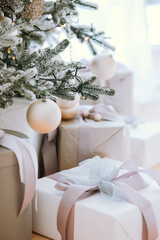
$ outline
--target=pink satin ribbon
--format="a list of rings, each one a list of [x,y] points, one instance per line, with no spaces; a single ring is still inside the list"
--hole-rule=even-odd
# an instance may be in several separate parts
[[[32,200],[35,192],[36,181],[37,175],[37,156],[35,151],[31,145],[25,140],[19,138],[15,136],[8,134],[7,134],[2,130],[0,130],[0,145],[7,148],[11,149],[15,154],[17,158],[19,166],[20,177],[21,181],[25,184],[24,188],[24,192],[23,201],[20,207],[20,212],[19,210],[18,216],[20,216]]]
[[[84,118],[81,110],[78,114],[78,115],[80,119],[78,133],[78,162],[80,162],[89,158],[93,157],[93,153],[94,149],[93,142],[94,137],[93,134],[93,127],[90,121],[88,121],[87,118]],[[90,110],[89,108],[89,114],[88,118],[92,120],[95,114],[100,114],[102,118],[102,121],[119,121],[123,123],[125,128],[125,134],[124,139],[125,137],[124,148],[125,148],[124,161],[129,160],[130,158],[130,136],[129,131],[127,126],[118,113],[112,108],[107,105],[103,104],[96,104],[98,105],[94,105]]]
[[[44,135],[44,140],[42,148],[42,157],[44,168],[44,176],[48,176],[49,175],[57,172],[58,170],[57,154],[56,143],[57,130],[56,130]]]
[[[143,219],[143,225],[142,240],[156,240],[158,237],[158,229],[154,212],[151,203],[137,190],[141,190],[147,187],[148,185],[144,180],[140,174],[141,172],[146,174],[153,178],[158,184],[160,187],[160,175],[158,171],[152,170],[138,169],[138,166],[133,162],[127,161],[118,168],[115,174],[110,181],[102,179],[102,191],[106,193],[112,194],[115,186],[121,191],[124,196],[124,199],[133,204],[137,206],[141,212]],[[81,199],[82,197],[85,198],[99,191],[99,186],[91,186],[77,185],[70,179],[64,176],[59,173],[49,176],[49,178],[57,181],[56,188],[59,190],[65,191],[61,200],[58,211],[57,220],[57,228],[62,237],[62,240],[74,240],[74,206],[77,200]],[[120,170],[127,170],[128,172],[123,174],[119,176]]]

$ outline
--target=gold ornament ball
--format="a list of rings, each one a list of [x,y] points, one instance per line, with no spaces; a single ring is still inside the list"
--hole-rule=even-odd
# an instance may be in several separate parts
[[[61,107],[62,120],[69,120],[75,117],[78,111],[79,107],[79,101],[76,105],[71,108],[66,109],[62,108]]]
[[[68,109],[73,107],[78,104],[80,99],[80,95],[79,94],[75,94],[75,99],[72,101],[70,101],[62,99],[59,98],[57,101],[57,103],[61,110],[62,109]]]
[[[27,119],[28,123],[32,129],[39,133],[48,133],[56,129],[59,125],[61,121],[61,113],[60,109],[56,103],[53,101],[48,99],[46,100],[37,100],[32,103],[29,107],[27,111]]]
[[[107,80],[111,79],[114,75],[116,71],[116,63],[113,57],[114,56],[108,55],[98,55],[96,56],[95,56],[91,63],[91,69],[92,73],[94,73],[97,77],[98,78],[103,80]]]

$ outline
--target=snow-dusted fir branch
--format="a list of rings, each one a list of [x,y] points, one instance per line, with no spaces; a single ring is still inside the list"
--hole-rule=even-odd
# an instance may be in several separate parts
[[[76,93],[79,93],[82,97],[84,99],[88,98],[97,100],[100,94],[104,94],[113,95],[115,91],[110,89],[101,87],[96,85],[92,85],[96,78],[93,76],[85,81],[82,81],[78,76],[78,70],[84,67],[78,62],[65,63],[58,55],[69,45],[69,41],[66,39],[54,45],[54,48],[42,48],[41,45],[47,40],[46,36],[60,26],[68,33],[68,26],[63,26],[71,20],[72,16],[78,14],[77,7],[80,5],[88,8],[98,8],[94,4],[79,0],[61,0],[46,2],[44,11],[44,0],[0,0],[0,107],[4,108],[13,103],[13,96],[22,96],[28,99],[45,98],[55,99],[55,97],[65,98],[63,99],[73,100]],[[84,38],[88,37],[88,43],[92,49],[96,49],[93,46],[93,40],[98,43],[104,45],[103,33],[94,31],[94,28],[86,27],[82,28],[71,24],[72,29],[71,30],[73,34],[83,42]],[[105,45],[107,47],[112,48],[111,46]]]

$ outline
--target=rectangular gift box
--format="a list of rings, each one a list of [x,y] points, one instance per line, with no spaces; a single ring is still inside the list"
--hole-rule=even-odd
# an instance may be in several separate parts
[[[82,124],[87,124],[92,126],[93,136],[93,156],[98,155],[98,156],[102,157],[107,157],[118,160],[124,161],[125,149],[125,138],[124,140],[125,127],[122,122],[104,121],[97,122],[93,120],[87,120],[87,122]],[[69,169],[78,165],[79,161],[78,155],[79,141],[79,131],[81,120],[77,119],[73,119],[68,121],[62,121],[59,127],[58,144],[58,152],[59,170]],[[86,156],[85,160],[86,159],[92,156]],[[90,140],[88,136],[88,146]]]
[[[0,146],[0,240],[32,240],[32,214],[31,205],[28,206],[21,216],[18,217],[18,214],[23,197],[24,191],[24,184],[21,183],[20,179],[18,162],[14,152],[6,148]]]
[[[74,240],[120,240],[142,240],[142,216],[139,209],[134,205],[122,200],[118,200],[111,197],[105,194],[105,196],[100,193],[97,193],[85,199],[76,202],[75,206],[74,231]],[[45,177],[46,178],[39,179],[37,185],[38,211],[36,212],[33,206],[33,231],[48,237],[55,240],[60,240],[61,238],[56,225],[57,217],[57,213],[60,201],[64,192],[57,191],[54,187],[57,182],[49,178]],[[158,229],[160,232],[160,210],[159,206],[160,196],[160,191],[159,186],[155,188],[154,183],[148,187],[140,192],[150,201],[155,214],[156,220],[158,225]],[[113,166],[119,167],[122,164],[118,161],[107,159],[108,163],[109,163]]]
[[[131,125],[130,125],[131,145],[131,159],[137,162],[138,165],[147,168],[151,168],[159,164],[160,162],[160,122],[142,121],[139,120]]]

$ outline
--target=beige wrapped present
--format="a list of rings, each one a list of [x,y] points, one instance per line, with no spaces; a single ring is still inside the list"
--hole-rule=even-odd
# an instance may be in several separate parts
[[[82,124],[87,124],[92,127],[92,139],[88,138],[88,148],[91,139],[93,142],[93,156],[98,155],[98,156],[102,157],[107,157],[118,160],[124,161],[125,149],[125,127],[122,122],[104,121],[96,122],[92,120],[87,120],[87,122]],[[81,122],[77,119],[73,119],[69,121],[62,121],[59,127],[58,144],[58,150],[59,170],[69,169],[78,165],[79,161],[79,129]],[[86,159],[92,156],[86,156],[85,160]],[[87,132],[87,127],[86,130]]]

